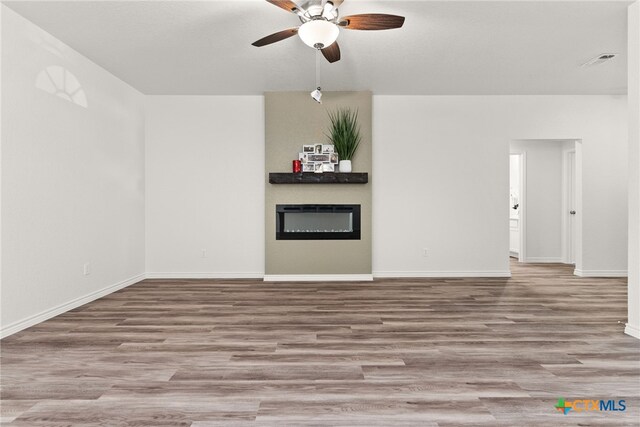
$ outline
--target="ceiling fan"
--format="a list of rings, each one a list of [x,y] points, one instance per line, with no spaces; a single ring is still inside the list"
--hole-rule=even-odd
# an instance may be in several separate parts
[[[291,28],[274,33],[252,43],[253,46],[260,47],[283,40],[298,34],[305,44],[321,51],[324,57],[331,63],[340,60],[340,49],[336,40],[339,34],[339,28],[354,30],[382,30],[398,28],[402,27],[405,18],[401,16],[385,14],[362,14],[339,17],[339,7],[345,0],[308,0],[300,6],[290,0],[266,0],[270,3],[297,15],[302,23],[299,27]]]

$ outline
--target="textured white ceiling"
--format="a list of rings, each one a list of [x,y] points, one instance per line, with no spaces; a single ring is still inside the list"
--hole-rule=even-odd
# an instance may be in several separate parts
[[[322,61],[321,76],[323,90],[370,90],[379,94],[626,94],[626,12],[628,1],[495,1],[380,1],[346,0],[341,8],[341,15],[373,12],[407,16],[403,29],[384,31],[341,31],[339,39],[343,60],[333,64]],[[262,0],[232,1],[8,1],[2,2],[142,92],[148,94],[260,94],[265,91],[310,90],[315,86],[315,52],[296,37],[262,48],[251,47],[252,42],[270,33],[299,25],[297,17]],[[580,64],[603,52],[621,53],[617,59],[596,67],[581,68]]]

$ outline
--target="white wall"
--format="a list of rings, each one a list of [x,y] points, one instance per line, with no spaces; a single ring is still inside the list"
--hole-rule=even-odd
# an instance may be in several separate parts
[[[629,194],[629,268],[628,291],[628,321],[624,332],[640,339],[640,3],[636,2],[629,7],[628,24],[628,81],[629,103]]]
[[[510,148],[511,153],[525,153],[526,164],[525,168],[526,226],[525,250],[526,262],[562,262],[562,199],[563,195],[562,178],[562,157],[563,145],[562,141],[542,140],[544,141],[511,141]]]
[[[508,168],[509,141],[519,139],[579,139],[583,140],[582,160],[583,204],[582,208],[583,250],[577,260],[584,275],[626,275],[627,241],[627,114],[626,97],[600,96],[374,96],[373,143],[374,164],[371,179],[373,187],[373,275],[412,275],[419,276],[442,275],[508,275]],[[422,257],[422,248],[428,248],[428,257]]]
[[[430,97],[374,96],[374,166],[372,170],[374,274],[379,276],[508,275],[508,157],[510,141],[518,139],[582,139],[584,148],[582,180],[585,188],[583,196],[583,251],[576,257],[583,275],[626,275],[626,185],[626,97],[597,96],[436,96]],[[264,116],[262,97],[177,97],[147,97],[146,185],[147,189],[147,270],[151,277],[259,277],[264,273],[262,209],[265,197],[260,189],[266,177],[263,167]],[[407,212],[399,221],[394,206],[400,206]],[[235,213],[218,209],[226,205],[235,207]],[[428,248],[428,256],[423,258],[422,249]]]
[[[141,94],[4,6],[2,10],[2,257],[2,336],[9,334],[139,279],[144,272],[144,122],[143,99]],[[85,277],[83,266],[90,262],[90,274]],[[63,90],[55,95],[55,83]]]
[[[263,96],[151,96],[147,98],[146,141],[147,272],[149,277],[262,277],[264,272],[264,109]]]

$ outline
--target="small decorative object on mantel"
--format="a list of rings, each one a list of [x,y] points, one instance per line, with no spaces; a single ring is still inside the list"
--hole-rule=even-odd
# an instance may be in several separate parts
[[[301,172],[309,172],[316,173],[333,172],[335,171],[335,167],[338,163],[338,155],[335,151],[333,145],[321,144],[316,144],[312,145],[303,145],[303,150],[299,153],[298,160],[294,160],[294,162],[298,161],[301,165]],[[295,165],[294,167],[294,174],[295,172]]]
[[[302,165],[300,160],[293,160],[292,165],[292,172],[295,173],[301,173],[302,171]]]
[[[358,111],[347,108],[342,108],[332,112],[328,112],[331,123],[328,136],[327,136],[332,142],[340,160],[339,165],[339,171],[342,173],[348,173],[352,172],[352,168],[351,161],[361,141],[360,128],[358,122]]]

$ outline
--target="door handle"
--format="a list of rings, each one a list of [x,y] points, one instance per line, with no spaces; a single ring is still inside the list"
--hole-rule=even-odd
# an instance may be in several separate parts
[[[576,213],[576,211],[575,210],[571,210],[569,213],[572,215],[575,215]]]

